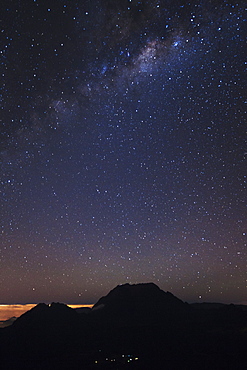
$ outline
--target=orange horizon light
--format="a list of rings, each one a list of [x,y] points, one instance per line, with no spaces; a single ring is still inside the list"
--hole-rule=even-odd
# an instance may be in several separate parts
[[[31,309],[37,305],[38,304],[0,304],[0,321],[5,321],[13,317],[19,317],[23,314]],[[67,306],[68,306],[75,309],[75,308],[79,308],[84,307],[92,308],[93,304],[67,304]]]

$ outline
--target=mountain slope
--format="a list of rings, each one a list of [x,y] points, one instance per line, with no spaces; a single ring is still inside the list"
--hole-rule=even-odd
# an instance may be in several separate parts
[[[1,367],[5,370],[31,370],[126,369],[131,368],[144,370],[149,369],[205,369],[216,370],[224,369],[245,370],[247,366],[247,356],[246,352],[247,344],[247,312],[232,305],[226,305],[208,310],[203,307],[199,309],[185,303],[170,293],[163,291],[153,283],[132,285],[126,284],[116,287],[94,305],[93,310],[87,310],[87,314],[79,313],[63,304],[53,302],[51,305],[39,304],[16,320],[11,326],[0,329],[0,349]]]

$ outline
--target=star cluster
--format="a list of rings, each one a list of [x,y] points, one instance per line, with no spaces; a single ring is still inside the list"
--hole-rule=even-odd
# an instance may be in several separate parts
[[[244,302],[246,295],[246,219],[246,63],[245,45],[246,31],[244,1],[142,1],[134,0],[52,1],[20,1],[10,0],[1,2],[2,25],[1,76],[1,152],[2,232],[0,250],[0,288],[2,303],[12,303],[61,301],[69,303],[92,303],[117,284],[152,281],[186,301]]]

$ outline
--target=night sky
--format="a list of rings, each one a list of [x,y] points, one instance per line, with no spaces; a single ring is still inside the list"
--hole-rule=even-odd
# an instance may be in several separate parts
[[[204,0],[183,1],[179,0],[142,1],[132,0],[51,0],[1,0],[1,192],[0,303],[25,303],[58,301],[68,303],[94,303],[116,285],[124,283],[154,282],[161,288],[188,302],[207,301],[246,303],[247,261],[246,162],[247,155],[246,134],[246,31],[244,1]]]

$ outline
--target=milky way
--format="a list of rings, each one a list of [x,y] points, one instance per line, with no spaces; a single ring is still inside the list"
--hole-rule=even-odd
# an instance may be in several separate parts
[[[183,300],[194,301],[246,302],[246,219],[246,70],[244,2],[240,1],[117,1],[9,1],[1,2],[2,25],[1,76],[1,149],[2,233],[0,249],[0,303],[15,303],[60,301],[70,303],[93,303],[117,284],[153,281],[166,291],[170,291]]]

